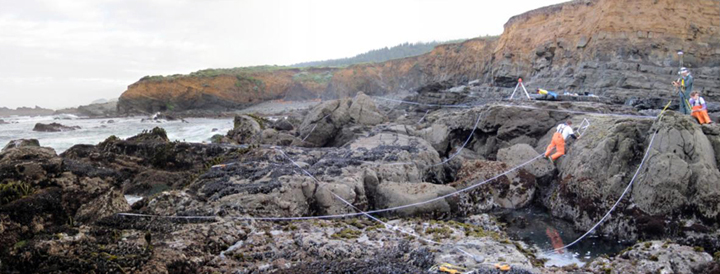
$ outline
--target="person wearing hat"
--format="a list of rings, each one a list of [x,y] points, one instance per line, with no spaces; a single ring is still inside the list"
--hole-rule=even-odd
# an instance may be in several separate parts
[[[681,77],[676,81],[672,82],[673,86],[677,87],[680,98],[680,112],[688,115],[692,113],[690,103],[689,105],[690,93],[692,92],[694,79],[686,67],[682,67],[678,73]]]

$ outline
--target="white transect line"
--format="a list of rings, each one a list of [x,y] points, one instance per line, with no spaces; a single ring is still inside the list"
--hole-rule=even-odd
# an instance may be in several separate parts
[[[326,115],[318,120],[310,123],[314,123],[314,125],[310,132],[302,139],[303,142],[312,134],[316,127],[318,122],[322,121],[323,120],[332,114],[332,112],[330,112],[330,113]]]
[[[421,103],[409,101],[393,99],[389,98],[381,97],[374,97],[374,98],[387,101],[401,103],[416,105],[420,105],[434,107],[438,107],[459,108],[471,108],[472,106],[464,104],[450,104],[446,105],[440,104],[435,104]]]
[[[369,211],[365,213],[372,214],[379,213],[414,207],[438,201],[461,193],[466,192],[488,183],[501,177],[517,170],[524,166],[529,164],[544,156],[541,154],[533,158],[506,171],[486,180],[478,182],[469,186],[453,192],[424,201],[388,208]],[[328,219],[350,217],[364,215],[361,213],[345,213],[347,214],[342,214],[315,216],[285,217],[226,217],[222,219],[243,220],[274,221],[311,220],[314,219]],[[212,219],[220,216],[169,216],[145,214],[127,213],[118,213],[118,215],[131,216],[154,217],[166,218],[191,219],[194,217],[198,217],[198,219]],[[306,175],[310,175],[313,179],[319,182],[316,178],[307,172]],[[298,164],[291,160],[296,167],[300,167]]]
[[[450,161],[455,157],[461,153],[462,149],[464,149],[473,136],[481,119],[482,115],[483,114],[479,113],[473,128],[467,138],[463,145],[454,153],[449,157],[439,163],[430,165],[419,165],[423,168],[430,168],[446,164]],[[415,162],[403,162],[385,163],[381,163],[365,161],[362,163],[373,165],[383,166],[404,165],[415,165]]]
[[[430,111],[429,108],[416,124],[417,125],[418,125],[422,122],[429,112]]]
[[[655,116],[639,115],[626,114],[622,114],[602,113],[596,112],[576,111],[572,110],[552,109],[529,106],[518,105],[500,104],[500,106],[513,107],[530,109],[551,111],[560,112],[572,113],[577,114],[583,114],[605,116],[625,117],[634,118],[645,118],[652,119],[656,118]],[[392,99],[381,97],[373,97],[379,99],[389,101],[414,105],[418,105],[436,107],[445,107],[466,108],[470,108],[475,107],[471,105],[459,104],[451,105],[431,104],[423,103],[401,100]]]
[[[579,237],[574,241],[562,247],[557,248],[546,251],[548,252],[552,252],[564,249],[574,245],[579,242],[587,236],[592,232],[610,216],[611,212],[613,212],[627,193],[633,184],[648,156],[652,147],[657,131],[651,136],[650,142],[642,160],[637,169],[634,175],[621,195],[615,203],[601,219],[592,227],[584,234]]]
[[[589,112],[583,111],[567,110],[557,109],[541,108],[532,106],[516,105],[500,104],[500,106],[511,107],[522,108],[527,109],[542,110],[578,114],[594,115],[601,116],[622,117],[631,118],[654,119],[657,117],[655,116],[640,115],[624,114],[603,113],[597,112]]]
[[[415,237],[421,240],[432,244],[439,245],[443,245],[442,243],[422,237],[413,231],[406,231],[398,226],[391,225],[359,209],[346,200],[335,193],[330,191],[332,195],[357,211],[371,219],[376,221],[384,225],[387,230],[393,231],[397,231],[410,236]],[[479,262],[482,262],[476,256],[468,252],[457,246],[455,248],[463,253]]]
[[[407,232],[403,230],[396,226],[393,226],[387,223],[382,221],[366,212],[362,211],[340,196],[330,190],[331,194],[338,199],[349,206],[358,211],[358,215],[364,215],[371,219],[381,223],[387,228],[385,229],[399,231],[405,234],[417,237],[425,241],[436,244],[440,244],[441,243],[426,239],[425,239],[413,233]],[[320,181],[308,171],[299,165],[283,151],[279,149],[275,149],[278,151],[287,159],[290,161],[299,169],[305,174],[310,177],[316,182],[320,183]]]
[[[332,191],[329,192],[338,199],[361,214],[384,225],[387,230],[398,231],[406,235],[412,236],[426,242],[438,245],[443,245],[442,243],[422,237],[413,231],[406,231],[400,227],[391,225],[371,215],[367,212],[361,210],[345,199],[338,195]],[[282,154],[298,168],[300,169],[314,180],[319,183],[320,181],[309,172],[301,167],[293,160],[286,154],[281,150],[278,149]],[[463,253],[479,262],[481,261],[474,255],[464,250],[458,246],[454,247]]]

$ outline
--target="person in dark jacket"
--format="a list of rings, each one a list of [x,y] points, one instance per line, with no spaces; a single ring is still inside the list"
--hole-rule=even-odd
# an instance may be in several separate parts
[[[689,105],[690,93],[692,92],[694,79],[687,68],[682,67],[678,73],[682,76],[676,81],[672,82],[673,86],[677,87],[680,101],[680,106],[679,111],[685,114],[689,115],[692,113],[690,103]]]

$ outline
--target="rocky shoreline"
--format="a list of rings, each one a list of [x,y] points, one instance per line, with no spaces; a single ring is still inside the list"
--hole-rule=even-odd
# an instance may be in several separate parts
[[[13,142],[0,152],[1,201],[0,208],[0,270],[4,273],[215,273],[433,273],[428,269],[440,263],[451,263],[479,273],[499,273],[494,264],[508,264],[517,273],[717,273],[720,254],[718,198],[720,194],[720,126],[697,124],[691,117],[669,112],[657,123],[631,107],[591,102],[476,102],[465,92],[428,89],[405,99],[427,104],[469,104],[468,108],[446,108],[399,104],[359,94],[353,98],[325,101],[306,112],[298,112],[274,121],[255,115],[237,115],[234,129],[216,138],[214,144],[171,142],[160,127],[124,140],[113,136],[98,145],[76,145],[60,155],[34,141]],[[610,257],[599,257],[584,266],[546,267],[540,255],[546,251],[508,237],[503,224],[492,216],[493,210],[540,206],[556,217],[570,221],[577,231],[586,231],[608,211],[635,172],[655,130],[658,135],[632,189],[609,219],[595,231],[603,237],[636,242],[630,249]],[[554,165],[537,157],[547,144],[556,124],[567,119],[592,122],[583,138],[569,144],[567,154]],[[329,220],[258,220],[251,217],[294,217],[344,214],[356,216]],[[375,211],[390,228],[357,214],[358,210]],[[131,207],[124,198],[127,193],[144,197]],[[435,202],[395,210],[382,210],[430,200]],[[352,203],[351,208],[334,195]],[[469,186],[474,188],[448,196]],[[516,171],[512,168],[531,161]]]

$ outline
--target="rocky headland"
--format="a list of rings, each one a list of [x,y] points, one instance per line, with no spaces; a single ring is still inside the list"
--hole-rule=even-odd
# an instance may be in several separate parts
[[[19,116],[40,116],[51,115],[55,112],[50,109],[46,109],[37,106],[33,108],[27,107],[20,107],[15,109],[11,109],[4,107],[0,107],[0,117],[4,117],[16,115]]]

